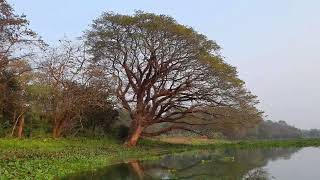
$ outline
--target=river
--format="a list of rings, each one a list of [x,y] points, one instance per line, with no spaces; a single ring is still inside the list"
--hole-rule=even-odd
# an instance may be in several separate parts
[[[81,173],[65,178],[71,180],[78,179],[82,180],[91,179],[122,180],[138,180],[143,179],[147,180],[158,179],[169,179],[224,180],[270,180],[274,179],[283,180],[313,180],[320,179],[320,148],[313,148],[276,148],[254,149],[221,149],[193,151],[167,155],[164,156],[158,160],[144,161],[132,160],[122,163],[106,167],[96,171]]]

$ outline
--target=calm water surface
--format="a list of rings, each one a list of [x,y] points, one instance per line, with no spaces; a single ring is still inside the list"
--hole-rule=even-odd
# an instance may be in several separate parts
[[[267,149],[252,149],[240,150],[224,149],[208,150],[187,152],[171,155],[167,155],[159,160],[147,161],[134,161],[106,167],[106,168],[93,172],[87,172],[65,178],[70,180],[77,179],[83,180],[90,179],[123,180],[138,180],[143,179],[147,180],[158,179],[169,179],[224,180],[266,180],[270,179],[285,180],[315,180],[320,179],[320,148],[304,148],[300,149],[292,148],[272,148]]]

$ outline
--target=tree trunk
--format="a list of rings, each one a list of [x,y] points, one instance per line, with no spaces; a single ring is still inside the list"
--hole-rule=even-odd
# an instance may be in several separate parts
[[[13,136],[18,122],[18,119],[16,117],[16,111],[14,111],[13,119],[14,125],[12,129],[11,136],[12,138]]]
[[[53,138],[59,138],[61,135],[61,127],[59,126],[59,122],[58,124],[55,124],[53,128]]]
[[[20,139],[21,137],[22,139],[24,126],[25,122],[25,118],[23,114],[20,118],[19,123],[18,132],[18,136]]]
[[[136,146],[137,142],[141,136],[142,132],[143,129],[141,125],[136,122],[133,122],[131,125],[129,134],[127,139],[125,143],[125,146],[128,147],[132,147]]]

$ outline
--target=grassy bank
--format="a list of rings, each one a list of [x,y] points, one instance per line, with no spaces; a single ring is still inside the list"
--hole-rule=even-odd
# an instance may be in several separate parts
[[[320,140],[316,139],[310,140],[292,140],[270,141],[240,141],[236,142],[224,141],[215,141],[187,144],[171,144],[164,142],[146,140],[142,141],[138,147],[133,149],[126,149],[117,141],[109,139],[61,139],[57,140],[51,139],[28,139],[24,140],[10,139],[0,139],[0,179],[51,179],[55,177],[62,177],[68,174],[86,170],[94,169],[106,166],[123,160],[134,159],[154,159],[164,154],[189,150],[194,149],[227,148],[255,148],[278,147],[297,147],[320,146]],[[190,142],[196,142],[196,138],[194,140]]]

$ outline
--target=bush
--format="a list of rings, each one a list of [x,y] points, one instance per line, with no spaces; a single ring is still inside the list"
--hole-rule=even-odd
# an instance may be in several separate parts
[[[128,136],[129,132],[129,127],[125,125],[120,125],[114,128],[114,132],[113,133],[116,138],[121,140],[125,140]]]

